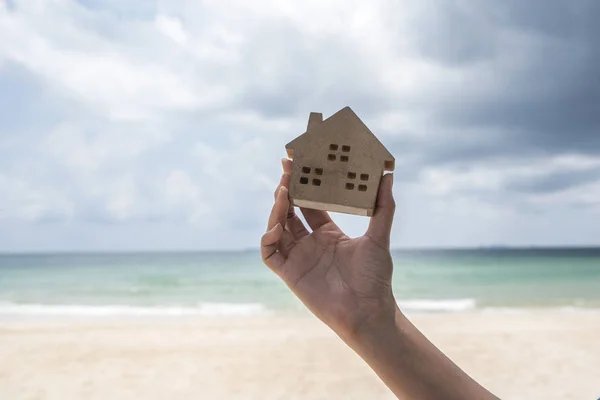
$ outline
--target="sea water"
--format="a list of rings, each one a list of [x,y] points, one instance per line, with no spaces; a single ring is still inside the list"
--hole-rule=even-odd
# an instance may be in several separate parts
[[[262,264],[258,251],[223,252],[60,254],[0,254],[0,315],[255,315],[269,313],[303,313],[303,306],[277,277]],[[527,308],[559,308],[563,310],[600,310],[600,249],[501,249],[394,251],[394,291],[400,306],[408,312],[447,312],[504,310],[515,311]]]

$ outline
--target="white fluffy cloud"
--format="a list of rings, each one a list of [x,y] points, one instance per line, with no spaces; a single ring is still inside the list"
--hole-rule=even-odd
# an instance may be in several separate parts
[[[303,131],[310,110],[329,114],[346,105],[352,106],[395,153],[398,163],[396,192],[402,210],[394,242],[395,246],[476,245],[502,243],[589,243],[587,220],[600,209],[598,182],[599,156],[580,148],[534,152],[536,144],[514,138],[535,131],[544,120],[535,109],[504,122],[498,121],[496,112],[539,97],[558,98],[561,85],[528,80],[523,73],[541,65],[550,49],[568,52],[581,63],[555,70],[556,81],[579,74],[588,54],[585,40],[576,43],[529,31],[498,5],[405,0],[399,3],[390,1],[191,1],[134,2],[53,0],[0,0],[0,223],[22,232],[4,236],[4,249],[50,247],[73,249],[117,247],[122,248],[232,248],[256,246],[268,213],[285,143]],[[567,235],[539,224],[539,213],[558,227],[566,216],[581,224],[583,234]],[[341,220],[352,234],[360,234],[366,222],[343,216]],[[76,238],[63,243],[46,239],[53,228],[57,238]],[[511,230],[508,221],[520,220],[521,231]]]

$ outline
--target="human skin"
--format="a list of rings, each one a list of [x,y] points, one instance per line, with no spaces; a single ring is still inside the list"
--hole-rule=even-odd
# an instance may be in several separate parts
[[[498,399],[472,379],[423,336],[398,308],[392,289],[393,264],[390,249],[390,237],[395,210],[395,203],[392,190],[393,174],[383,176],[380,186],[375,211],[365,235],[353,239],[344,234],[325,211],[300,208],[310,230],[308,230],[289,201],[289,187],[292,161],[282,160],[283,174],[275,193],[275,200],[266,231],[261,240],[261,253],[264,263],[281,278],[310,311],[326,324],[373,369],[399,399]]]

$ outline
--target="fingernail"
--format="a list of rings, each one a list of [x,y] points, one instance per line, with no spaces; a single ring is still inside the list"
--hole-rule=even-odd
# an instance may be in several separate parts
[[[288,189],[285,186],[281,186],[278,194],[278,199],[281,196],[287,196]]]
[[[282,168],[284,166],[287,159],[286,158],[282,158],[281,160]]]
[[[284,192],[285,188],[284,186],[280,186],[278,191],[277,192],[277,200],[279,199]]]
[[[394,173],[389,174],[391,175],[391,187],[393,187],[394,183],[394,177],[395,179]]]

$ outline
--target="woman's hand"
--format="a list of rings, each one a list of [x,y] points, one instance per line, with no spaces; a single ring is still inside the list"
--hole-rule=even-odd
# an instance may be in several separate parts
[[[366,233],[359,238],[350,238],[343,233],[330,218],[327,212],[309,209],[300,209],[312,231],[308,231],[291,206],[288,195],[292,162],[284,158],[281,182],[275,192],[275,202],[268,223],[268,228],[261,241],[261,252],[264,263],[283,279],[300,300],[319,318],[343,338],[350,339],[360,331],[367,323],[384,319],[393,321],[396,308],[391,286],[393,265],[389,248],[391,231],[395,208],[392,192],[393,176],[389,174],[383,177],[380,185],[376,209]]]
[[[300,209],[313,232],[308,231],[289,204],[288,193],[292,165],[290,160],[283,160],[284,173],[275,194],[275,201],[268,224],[268,230],[262,238],[261,248],[263,261],[285,281],[292,290],[311,311],[331,328],[366,361],[399,399],[498,399],[474,381],[432,344],[402,313],[397,306],[392,293],[391,282],[393,265],[389,247],[390,236],[395,206],[392,194],[392,175],[384,175],[379,190],[376,209],[367,231],[362,237],[350,239],[337,227],[326,212],[307,209]]]

